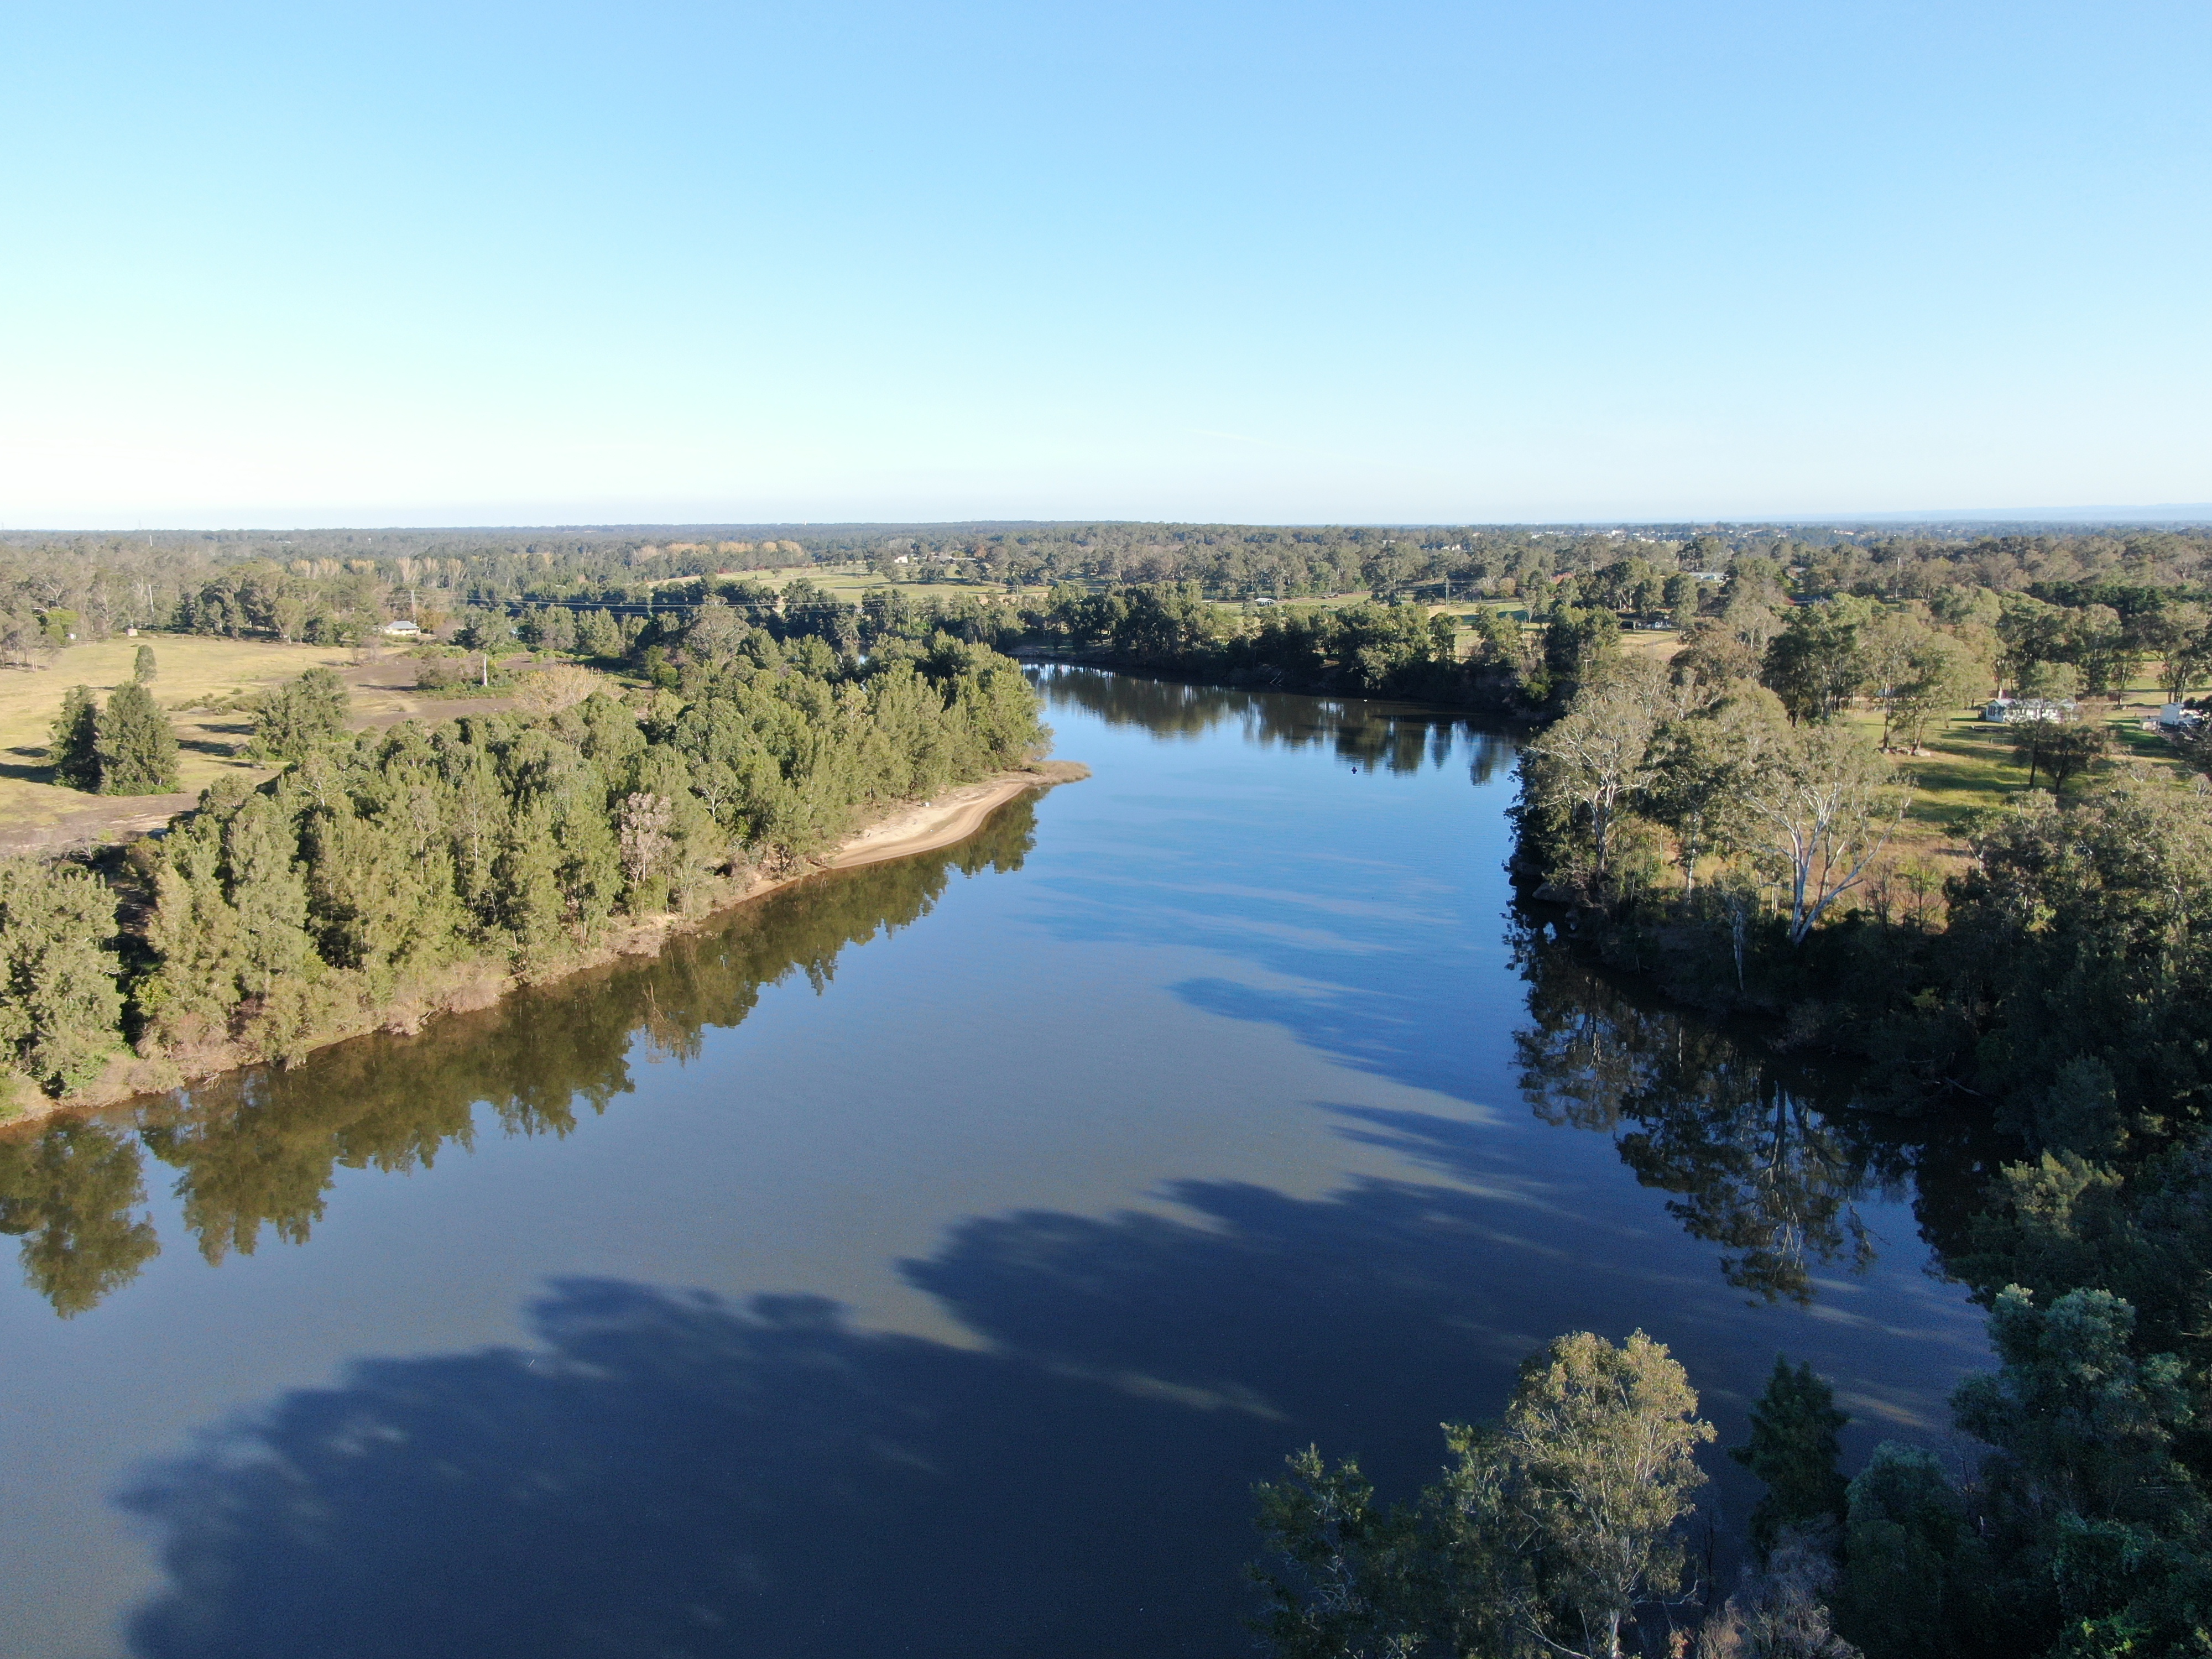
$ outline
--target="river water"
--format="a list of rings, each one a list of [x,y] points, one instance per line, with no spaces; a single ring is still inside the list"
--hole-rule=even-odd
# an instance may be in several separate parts
[[[1729,1444],[1779,1352],[1835,1380],[1854,1459],[1885,1434],[1943,1445],[1948,1388],[1985,1360],[1978,1312],[1929,1269],[1966,1154],[1844,1111],[1838,1084],[1765,1062],[1723,1033],[1591,977],[1510,907],[1510,739],[1401,707],[1236,694],[1063,669],[1041,673],[1060,754],[1096,775],[1009,807],[958,848],[823,878],[723,917],[668,951],[433,1026],[0,1144],[0,1224],[21,1236],[22,1283],[0,1293],[0,1650],[18,1659],[344,1656],[1223,1656],[1243,1654],[1251,1486],[1307,1442],[1359,1456],[1386,1492],[1408,1494],[1443,1458],[1437,1423],[1495,1413],[1524,1353],[1561,1330],[1648,1331],[1674,1346]],[[1708,1498],[1724,1553],[1757,1491],[1716,1451]]]

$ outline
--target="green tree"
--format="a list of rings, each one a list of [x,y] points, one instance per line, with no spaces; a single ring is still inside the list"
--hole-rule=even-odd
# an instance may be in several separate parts
[[[1378,1516],[1355,1463],[1329,1468],[1313,1449],[1291,1458],[1290,1479],[1257,1490],[1270,1557],[1258,1571],[1270,1603],[1263,1626],[1281,1655],[1402,1655],[1542,1651],[1582,1659],[1620,1659],[1638,1608],[1676,1594],[1684,1565],[1677,1524],[1693,1510],[1688,1495],[1704,1482],[1694,1449],[1713,1437],[1680,1365],[1640,1330],[1619,1347],[1589,1332],[1559,1337],[1528,1361],[1502,1419],[1492,1426],[1445,1425],[1456,1461],[1413,1511]]]
[[[322,745],[343,734],[350,704],[344,681],[331,668],[314,667],[264,695],[256,717],[251,751],[260,759],[283,763],[295,763]]]
[[[1921,1449],[1884,1441],[1848,1487],[1843,1585],[1836,1608],[1838,1630],[1873,1659],[1955,1659],[1956,1656],[1988,1651],[1990,1562],[1969,1522],[1964,1504],[1933,1455]]]
[[[100,793],[112,795],[140,795],[173,792],[179,787],[177,766],[178,745],[173,728],[144,686],[133,681],[116,687],[97,720],[96,748],[99,758]]]
[[[1291,1455],[1285,1477],[1255,1488],[1266,1555],[1249,1572],[1267,1596],[1266,1611],[1255,1625],[1270,1650],[1282,1659],[1405,1659],[1437,1650],[1455,1656],[1508,1637],[1494,1596],[1455,1595],[1465,1586],[1444,1583],[1428,1517],[1407,1510],[1379,1510],[1355,1460],[1330,1466],[1315,1447]]]
[[[1523,1581],[1515,1599],[1515,1620],[1552,1648],[1581,1651],[1595,1659],[1620,1659],[1623,1632],[1640,1602],[1664,1598],[1679,1589],[1683,1562],[1675,1526],[1694,1509],[1688,1496],[1707,1480],[1695,1462],[1695,1448],[1714,1438],[1712,1425],[1696,1417],[1697,1395],[1666,1347],[1638,1330],[1619,1348],[1590,1332],[1560,1336],[1524,1365],[1519,1384],[1496,1431],[1459,1426],[1446,1432],[1462,1463],[1446,1480],[1455,1512],[1463,1522],[1480,1516],[1497,1542],[1526,1550],[1542,1565],[1540,1576]]]
[[[2085,775],[2110,756],[2112,745],[2111,728],[2106,721],[2077,712],[2053,722],[2035,722],[2052,726],[2043,751],[2043,763],[2050,777],[2054,793],[2063,792],[2069,780]]]
[[[100,787],[98,740],[99,707],[88,686],[71,686],[51,728],[48,755],[56,784],[95,793]]]
[[[1542,635],[1542,665],[1547,690],[1553,699],[1564,698],[1601,678],[1619,656],[1620,622],[1611,611],[1597,607],[1583,608],[1565,601],[1554,608]]]
[[[2159,659],[2160,682],[2169,702],[2180,702],[2204,670],[2208,642],[2208,623],[2212,623],[2203,605],[2186,601],[2172,600],[2160,604],[2136,620],[2134,632],[2142,648]]]
[[[1927,723],[1944,712],[1971,703],[1987,678],[1986,665],[1966,643],[1950,635],[1925,629],[1908,646],[1899,674],[1889,682],[1884,699],[1885,747],[1901,734],[1905,749],[1917,754]]]
[[[1952,1399],[1957,1425],[1998,1449],[2001,1474],[2017,1502],[2040,1513],[2059,1511],[2094,1518],[2158,1519],[2191,1485],[2172,1454],[2176,1435],[2191,1423],[2194,1414],[2180,1361],[2171,1354],[2137,1355],[2134,1348],[2135,1309],[2125,1300],[2101,1289],[2075,1289],[2039,1310],[2029,1291],[2014,1285],[1999,1292],[1991,1310],[1989,1330],[2002,1368],[1962,1382]]]
[[[1742,686],[1736,696],[1661,726],[1650,747],[1639,802],[1645,814],[1673,831],[1686,893],[1696,891],[1698,860],[1709,854],[1726,855],[1740,846],[1748,826],[1744,805],[1754,771],[1772,749],[1782,715],[1771,693],[1755,686]]]
[[[21,1256],[27,1280],[65,1319],[84,1311],[131,1279],[160,1249],[155,1228],[138,1209],[145,1200],[141,1155],[131,1141],[97,1121],[57,1122],[33,1140],[0,1140],[0,1233],[22,1237]]]
[[[56,1094],[91,1081],[120,1043],[117,957],[109,945],[117,931],[115,899],[103,882],[88,870],[26,859],[0,860],[0,1048],[15,1070]]]
[[[1863,603],[1841,599],[1792,609],[1784,629],[1767,644],[1760,678],[1781,699],[1793,723],[1826,720],[1841,711],[1867,683],[1870,669],[1862,640],[1869,614]]]
[[[2081,675],[2069,663],[2037,660],[2027,666],[2019,684],[2020,702],[2038,706],[2023,712],[2016,710],[2007,733],[2016,758],[2028,765],[2028,787],[2033,788],[2039,769],[2046,768],[2060,746],[2067,727],[2078,722],[2081,714],[2074,701],[2081,686]]]
[[[1647,779],[1652,739],[1663,713],[1663,692],[1655,674],[1642,666],[1619,665],[1594,677],[1577,693],[1565,712],[1529,745],[1534,792],[1540,803],[1581,830],[1593,877],[1602,884],[1611,874],[1614,836],[1620,819]]]
[[[155,654],[150,645],[141,642],[135,653],[133,676],[135,681],[143,685],[150,684],[155,680],[158,672]]]
[[[1861,884],[1869,865],[1901,822],[1910,802],[1910,787],[1900,787],[1887,764],[1861,736],[1838,724],[1808,726],[1786,734],[1767,763],[1751,771],[1745,795],[1746,813],[1757,827],[1762,860],[1788,890],[1789,941],[1800,945],[1836,900]]]
[[[1768,1489],[1754,1510],[1750,1522],[1751,1540],[1762,1562],[1768,1559],[1785,1530],[1815,1535],[1826,1528],[1839,1528],[1846,1510],[1846,1484],[1837,1466],[1840,1452],[1838,1432],[1850,1419],[1834,1406],[1832,1388],[1803,1363],[1794,1370],[1778,1355],[1764,1395],[1750,1411],[1750,1439],[1729,1455],[1765,1483]]]

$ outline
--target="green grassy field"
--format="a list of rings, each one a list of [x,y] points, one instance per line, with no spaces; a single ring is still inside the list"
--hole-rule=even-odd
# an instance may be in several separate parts
[[[337,648],[180,635],[151,634],[72,646],[40,669],[0,671],[0,852],[19,852],[82,841],[104,839],[156,823],[180,810],[217,777],[229,772],[258,780],[270,773],[239,753],[252,734],[252,715],[235,708],[219,708],[318,665],[336,669],[348,681],[355,726],[386,725],[411,715],[448,711],[413,691],[413,665],[403,658]],[[70,686],[84,684],[100,697],[131,677],[139,645],[151,646],[158,665],[152,694],[171,719],[179,740],[179,793],[172,796],[99,798],[52,784],[46,758],[51,724]]]

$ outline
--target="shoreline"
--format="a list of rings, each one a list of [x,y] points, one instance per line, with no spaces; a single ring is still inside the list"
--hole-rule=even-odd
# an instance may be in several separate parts
[[[937,850],[969,838],[1000,808],[1024,794],[1089,778],[1090,768],[1079,763],[1046,760],[953,787],[925,802],[900,803],[854,830],[828,854],[772,877],[757,872],[695,915],[665,914],[626,923],[599,943],[537,974],[498,970],[483,960],[451,965],[438,981],[320,1036],[305,1052],[308,1054],[378,1031],[411,1036],[440,1015],[482,1009],[526,987],[550,984],[624,957],[655,956],[674,938],[736,907],[755,902],[813,877]],[[58,1100],[22,1085],[15,1092],[16,1113],[0,1119],[0,1136],[65,1115],[103,1109],[251,1066],[281,1063],[227,1043],[190,1055],[148,1057],[119,1054],[93,1085]]]

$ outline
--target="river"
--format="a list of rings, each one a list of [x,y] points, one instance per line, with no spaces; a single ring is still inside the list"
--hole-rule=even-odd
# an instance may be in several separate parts
[[[1944,1445],[1948,1389],[1986,1359],[1978,1311],[1930,1268],[1966,1153],[1844,1110],[1845,1088],[1589,975],[1510,903],[1510,738],[1407,708],[1225,692],[1066,669],[1040,672],[1060,754],[1095,775],[1008,807],[957,848],[817,879],[717,919],[664,954],[518,996],[494,1009],[0,1142],[0,1224],[21,1236],[22,1283],[0,1291],[0,1650],[18,1659],[711,1655],[1036,1658],[1243,1655],[1252,1484],[1314,1440],[1406,1494],[1443,1461],[1437,1423],[1495,1413],[1524,1353],[1561,1330],[1650,1331],[1684,1361],[1727,1445],[1779,1352],[1835,1380],[1851,1461],[1886,1434]],[[1707,1497],[1725,1548],[1757,1490],[1715,1449]]]

